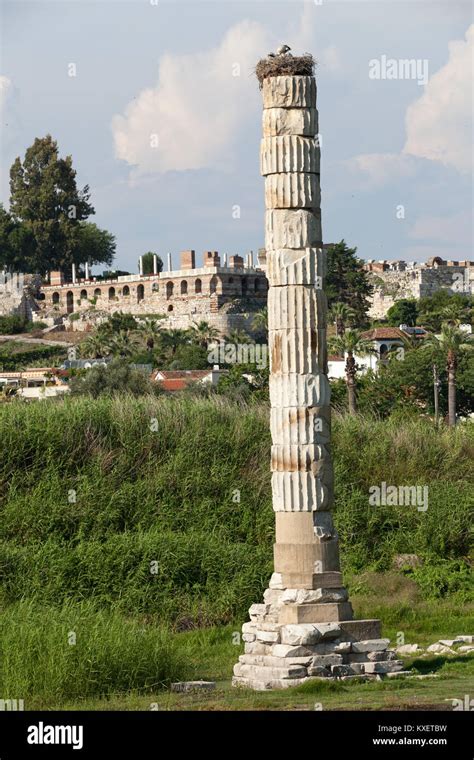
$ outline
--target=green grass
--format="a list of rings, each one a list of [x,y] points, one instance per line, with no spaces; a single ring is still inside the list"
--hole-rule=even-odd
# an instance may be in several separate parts
[[[62,609],[40,608],[28,602],[8,607],[0,625],[0,690],[10,698],[24,698],[26,709],[148,710],[349,709],[415,709],[421,706],[452,710],[452,700],[471,694],[474,687],[474,655],[406,658],[405,667],[416,675],[434,675],[426,680],[407,678],[377,682],[313,682],[282,692],[255,693],[245,689],[232,689],[230,682],[232,669],[244,647],[238,637],[241,620],[231,625],[171,634],[152,622],[132,621],[115,613],[97,612],[90,603],[79,605],[66,604]],[[356,595],[354,601],[357,613],[372,616],[381,611],[391,622],[382,631],[395,644],[397,632],[403,629],[407,643],[430,644],[441,636],[469,632],[474,608],[461,610],[450,602],[444,602],[438,611],[426,603],[417,606],[416,619],[410,618],[399,597],[412,591],[405,587],[395,599],[379,608],[375,599],[366,597],[363,607]],[[217,688],[211,693],[174,694],[169,691],[169,682],[183,679],[216,680]],[[68,638],[74,630],[77,644],[70,645]]]
[[[228,688],[231,669],[241,650],[233,641],[252,603],[260,601],[271,571],[274,522],[270,492],[268,411],[266,406],[237,404],[226,398],[121,397],[109,399],[71,398],[28,405],[14,401],[0,406],[0,603],[0,693],[49,707],[68,704],[144,705],[157,693],[175,707],[237,707],[309,703],[314,695],[244,695]],[[468,423],[436,432],[428,420],[354,420],[335,415],[333,430],[336,499],[335,518],[340,535],[342,565],[357,617],[381,617],[385,633],[394,641],[401,632],[406,642],[431,643],[439,638],[468,632],[473,610],[469,565],[474,424]],[[367,489],[381,483],[429,485],[429,510],[421,513],[413,507],[370,507]],[[324,686],[327,705],[347,705],[354,694],[371,695],[368,705],[397,699],[392,687],[374,684]],[[222,686],[217,695],[183,697],[153,690],[177,677],[217,679]],[[415,553],[424,561],[420,568],[398,572],[390,570],[395,554]],[[471,665],[463,661],[436,667],[441,683],[463,677]],[[424,694],[427,700],[441,699],[442,687],[419,681],[399,691]],[[68,645],[64,632],[80,629],[77,645]]]
[[[29,601],[23,601],[5,607],[0,616],[0,693],[21,695],[24,700],[39,699],[43,704],[68,699],[86,698],[135,689],[148,690],[165,686],[185,673],[184,661],[177,650],[176,639],[166,630],[124,618],[115,612],[97,609],[91,602],[66,603],[60,608],[48,608]]]
[[[149,614],[182,628],[226,623],[245,614],[249,605],[262,594],[271,571],[274,522],[270,492],[268,411],[264,406],[232,404],[228,399],[121,397],[114,399],[81,398],[33,405],[13,403],[0,407],[0,572],[7,601],[31,597],[46,604],[89,598],[131,614]],[[389,423],[336,417],[333,425],[336,492],[335,518],[340,534],[343,571],[360,572],[366,569],[387,570],[396,553],[418,553],[426,562],[415,578],[429,597],[458,594],[461,601],[469,598],[470,578],[464,558],[468,555],[472,498],[471,465],[474,452],[474,426],[466,424],[453,431],[435,432],[428,422]],[[368,488],[381,482],[429,484],[429,509],[421,513],[413,507],[375,507],[368,505]]]

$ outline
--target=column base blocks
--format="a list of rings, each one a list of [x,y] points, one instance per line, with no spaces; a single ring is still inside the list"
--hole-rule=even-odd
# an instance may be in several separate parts
[[[312,680],[324,678],[342,679],[354,677],[378,678],[403,671],[403,662],[396,659],[396,653],[388,648],[389,640],[381,638],[381,625],[379,620],[352,620],[352,608],[349,602],[314,602],[316,594],[323,600],[335,594],[347,599],[347,592],[341,586],[321,588],[322,578],[314,581],[310,589],[282,588],[282,576],[274,572],[269,587],[264,593],[264,604],[253,604],[249,611],[250,621],[242,627],[245,651],[234,668],[233,685],[259,690],[287,688]],[[318,574],[325,577],[324,581],[340,582],[340,572]]]

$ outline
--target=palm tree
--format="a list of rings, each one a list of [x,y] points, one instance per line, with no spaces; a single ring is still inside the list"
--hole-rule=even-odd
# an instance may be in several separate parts
[[[462,323],[471,321],[470,320],[469,308],[463,305],[457,304],[450,304],[444,307],[443,307],[440,313],[444,321],[449,325],[454,326],[458,326]]]
[[[166,329],[161,332],[161,340],[163,347],[171,350],[171,354],[174,356],[178,347],[185,344],[189,341],[189,334],[188,330],[178,329]]]
[[[336,337],[329,341],[329,349],[336,354],[346,357],[345,371],[346,375],[346,382],[348,394],[348,409],[350,414],[356,414],[356,375],[358,368],[353,354],[366,355],[375,352],[372,341],[362,338],[361,331],[348,329],[340,336]]]
[[[268,333],[268,309],[265,305],[260,311],[256,312],[253,319],[252,326],[257,332]]]
[[[232,343],[236,345],[241,344],[248,344],[254,342],[250,336],[246,332],[242,330],[235,329],[230,332],[228,336],[225,337],[225,342]]]
[[[345,303],[341,302],[335,302],[331,307],[329,312],[330,318],[335,323],[336,335],[338,337],[343,336],[346,325],[352,323],[356,316],[355,311]]]
[[[441,332],[439,336],[432,335],[425,341],[425,345],[432,348],[438,353],[442,354],[446,359],[446,366],[448,381],[448,425],[453,427],[456,423],[456,375],[457,363],[459,354],[465,351],[471,351],[474,347],[473,337],[453,325],[446,323],[442,323]]]
[[[161,335],[161,327],[158,319],[163,319],[164,315],[157,319],[149,318],[146,319],[139,325],[138,330],[142,338],[146,343],[147,348],[150,352],[153,351],[155,344],[155,340]]]
[[[110,353],[110,339],[107,339],[104,334],[97,333],[88,337],[80,346],[80,353],[83,358],[96,358],[94,359],[102,358]]]
[[[208,344],[215,341],[219,335],[219,331],[214,327],[205,321],[201,321],[198,323],[194,321],[191,330],[191,339],[207,350]]]
[[[135,353],[139,346],[138,340],[130,330],[121,330],[112,339],[110,346],[112,353],[121,357],[129,357]]]

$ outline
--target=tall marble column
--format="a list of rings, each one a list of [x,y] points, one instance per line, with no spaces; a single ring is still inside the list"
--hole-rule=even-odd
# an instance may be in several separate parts
[[[333,502],[333,471],[331,455],[330,390],[327,374],[326,303],[324,284],[326,261],[322,242],[320,200],[320,150],[318,146],[318,113],[316,109],[316,82],[314,76],[272,76],[263,80],[263,135],[260,158],[261,172],[265,179],[266,227],[266,271],[269,283],[268,320],[270,367],[272,501],[275,517],[274,571],[262,604],[253,604],[249,611],[251,621],[242,627],[246,650],[235,667],[233,683],[257,689],[289,687],[311,678],[343,677],[356,674],[385,672],[403,667],[387,649],[389,641],[380,638],[380,621],[355,621],[340,569],[338,537],[331,513]],[[377,652],[377,662],[370,661],[370,653]]]

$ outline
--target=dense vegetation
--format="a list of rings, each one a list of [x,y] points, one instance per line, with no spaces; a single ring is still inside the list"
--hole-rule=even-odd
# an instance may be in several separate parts
[[[79,266],[88,261],[92,264],[112,262],[115,254],[115,238],[111,233],[86,220],[96,211],[89,202],[90,196],[88,185],[81,189],[77,188],[76,175],[71,156],[60,157],[57,143],[49,134],[42,138],[36,138],[33,143],[26,151],[23,161],[17,156],[10,169],[10,210],[6,211],[0,204],[0,265],[12,271],[44,274],[48,271],[67,268],[73,263]]]
[[[7,372],[20,371],[30,368],[39,367],[59,366],[67,357],[67,348],[63,345],[46,345],[22,342],[21,340],[0,343],[0,369]]]
[[[0,683],[3,693],[46,698],[47,703],[163,684],[190,671],[190,662],[167,631],[219,626],[233,622],[236,630],[266,586],[272,567],[273,520],[268,467],[270,444],[266,405],[235,404],[219,398],[120,396],[116,398],[73,398],[31,405],[14,402],[0,407],[1,442],[0,473],[0,569],[2,589],[0,624]],[[458,600],[462,608],[470,597],[468,563],[474,433],[471,423],[435,433],[430,421],[377,421],[335,416],[334,429],[336,496],[335,518],[340,532],[343,568],[349,581],[354,573],[389,570],[396,554],[416,553],[424,562],[420,567],[406,570],[425,599]],[[368,504],[368,487],[381,483],[429,485],[429,508],[423,513],[412,507],[373,507]],[[222,667],[229,668],[235,654],[228,633]],[[379,604],[389,601],[383,583],[378,593]]]
[[[94,598],[129,612],[152,614],[180,626],[228,621],[244,613],[259,587],[263,591],[271,568],[273,520],[269,483],[269,434],[265,407],[229,405],[229,401],[148,397],[136,398],[68,399],[60,403],[35,405],[9,404],[0,409],[2,430],[0,560],[6,597],[10,600],[32,597],[52,604],[66,598]],[[336,517],[340,532],[345,569],[389,568],[395,553],[415,553],[436,561],[457,562],[468,554],[469,497],[474,439],[472,425],[460,425],[454,432],[443,430],[434,435],[430,422],[370,422],[358,417],[335,419]],[[408,507],[369,507],[368,487],[382,483],[429,485],[429,509],[424,513]]]

